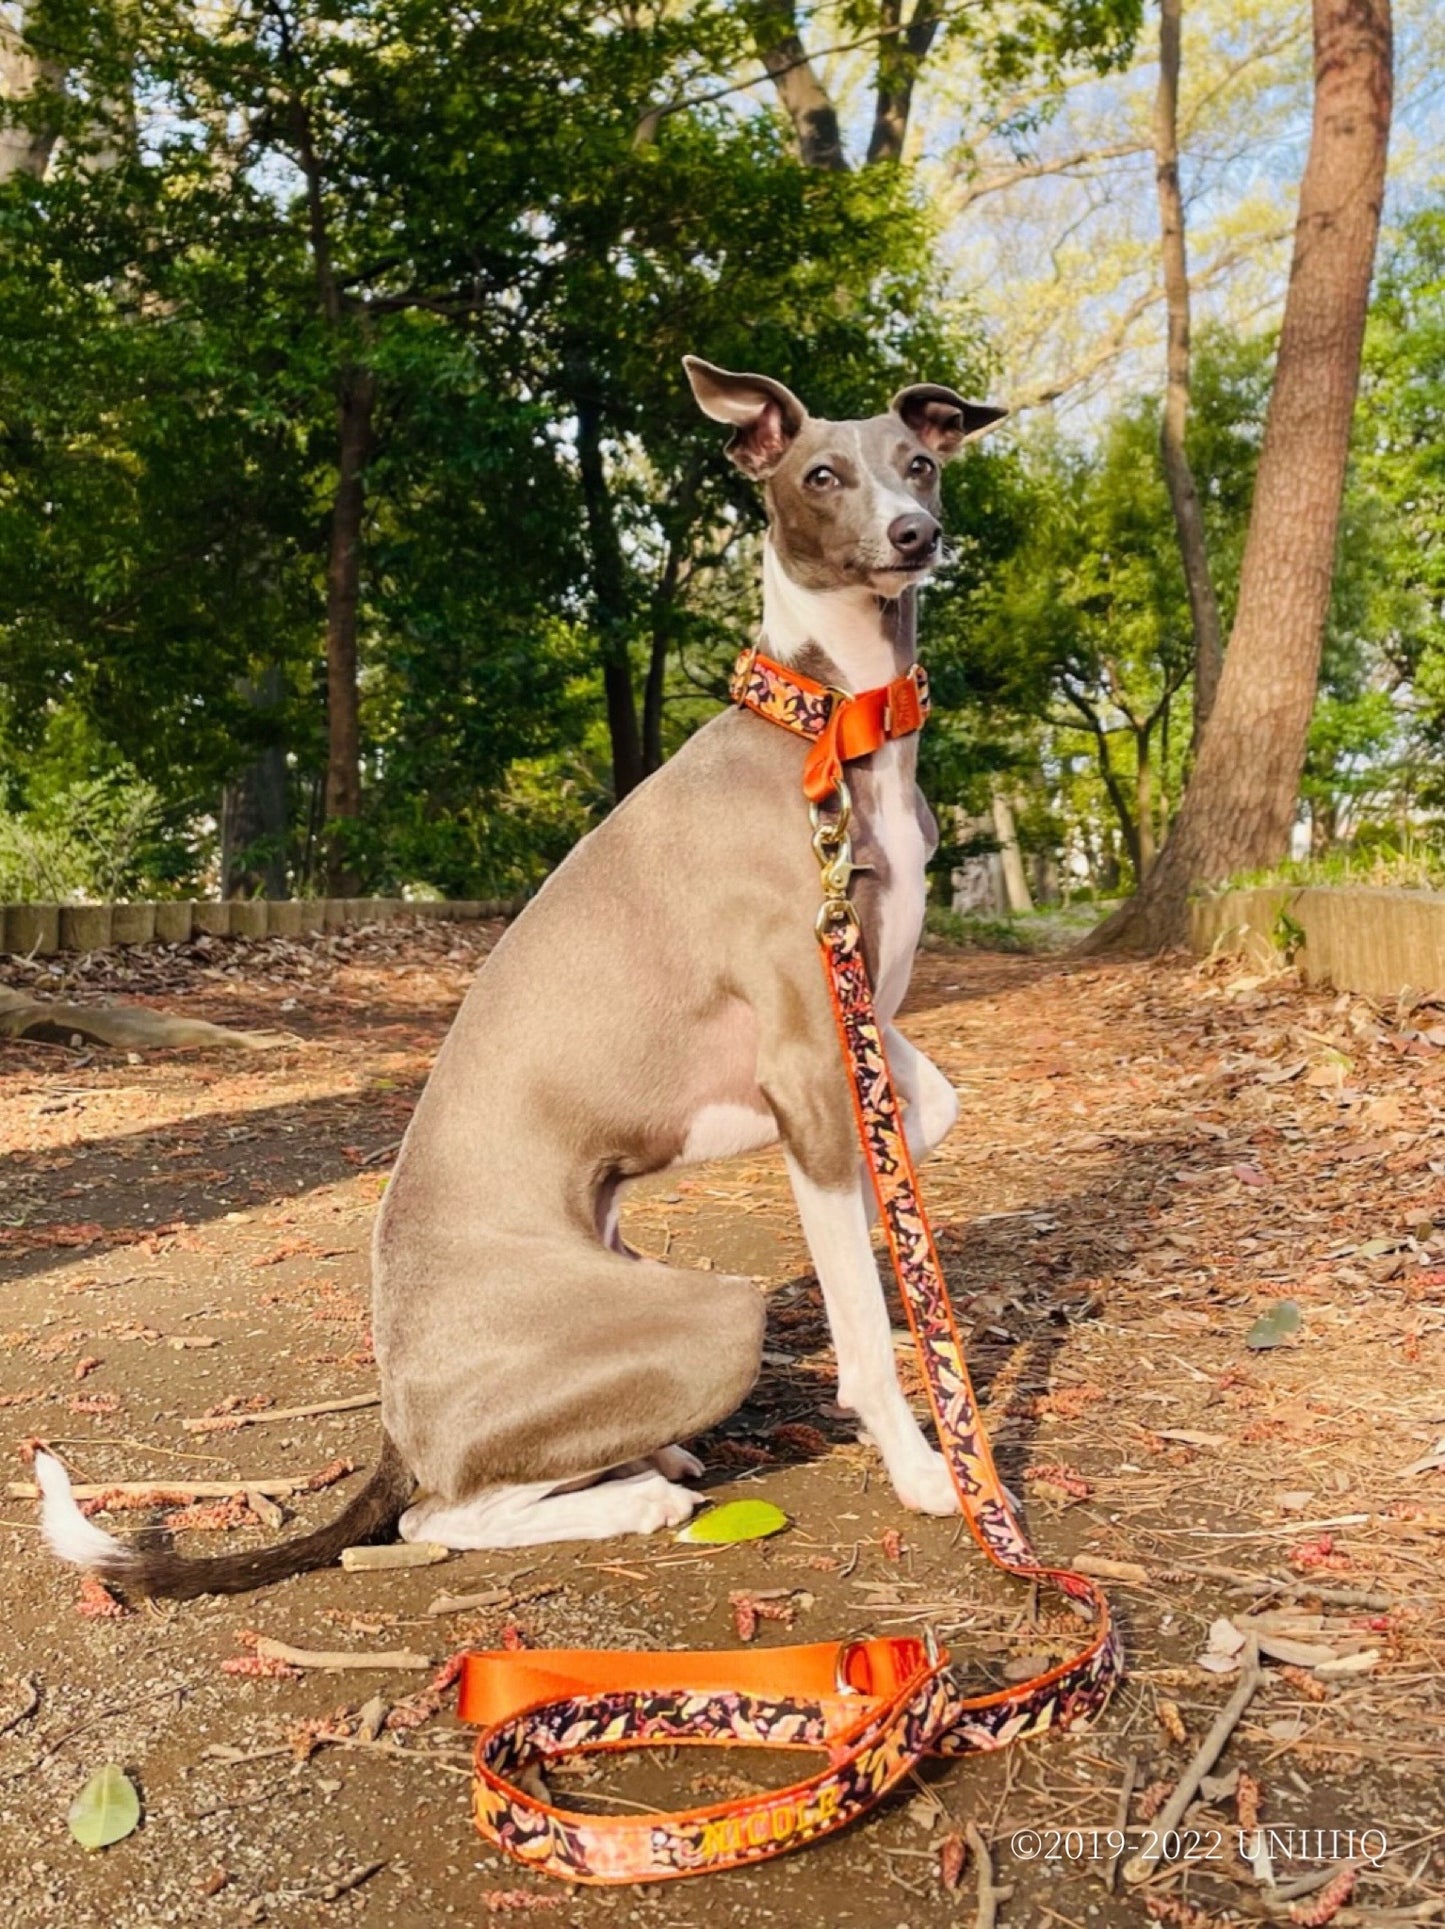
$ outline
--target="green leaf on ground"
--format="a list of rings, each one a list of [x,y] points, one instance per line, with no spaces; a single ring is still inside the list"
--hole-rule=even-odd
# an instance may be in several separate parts
[[[727,1502],[693,1519],[677,1534],[678,1541],[697,1544],[728,1544],[756,1540],[778,1533],[789,1525],[788,1515],[772,1503],[751,1499]]]
[[[1252,1350],[1265,1350],[1278,1346],[1298,1330],[1301,1324],[1300,1308],[1295,1301],[1286,1299],[1276,1302],[1257,1318],[1245,1337],[1245,1345]]]
[[[71,1834],[80,1845],[89,1850],[102,1849],[129,1836],[140,1823],[140,1804],[136,1789],[122,1768],[110,1762],[92,1776],[70,1806],[67,1819]]]

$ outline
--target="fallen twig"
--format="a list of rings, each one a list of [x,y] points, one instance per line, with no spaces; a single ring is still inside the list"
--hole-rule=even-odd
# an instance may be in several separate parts
[[[21,1678],[20,1684],[24,1697],[21,1706],[0,1723],[0,1735],[7,1734],[36,1712],[40,1706],[41,1696],[38,1678],[32,1674]]]
[[[285,1498],[313,1490],[316,1475],[226,1481],[216,1480],[192,1481],[167,1478],[142,1481],[79,1482],[71,1487],[75,1500],[95,1500],[108,1495],[143,1498],[157,1492],[189,1498],[224,1498],[253,1491],[270,1498]],[[34,1482],[12,1481],[4,1486],[7,1497],[33,1500],[39,1498],[39,1489]]]
[[[335,1901],[344,1895],[360,1887],[388,1865],[386,1858],[358,1866],[346,1875],[328,1884],[319,1891],[318,1900],[325,1902]]]
[[[1138,1766],[1138,1756],[1131,1753],[1125,1763],[1122,1781],[1116,1807],[1113,1829],[1122,1835],[1127,1829],[1130,1804],[1137,1778]],[[1103,1873],[1103,1879],[1106,1890],[1112,1893],[1116,1886],[1118,1866],[1123,1853],[1123,1843],[1109,1860]]]
[[[542,1598],[560,1591],[561,1582],[543,1582],[530,1587],[518,1588],[503,1585],[466,1595],[441,1594],[434,1598],[425,1611],[431,1617],[470,1612],[493,1607],[511,1607]]]
[[[392,1670],[423,1671],[435,1666],[432,1657],[405,1651],[368,1653],[349,1651],[326,1651],[302,1649],[267,1637],[258,1637],[252,1645],[256,1654],[265,1659],[279,1661],[296,1667],[330,1671],[361,1670]]]
[[[970,1820],[965,1829],[966,1838],[975,1863],[978,1899],[976,1921],[976,1929],[994,1929],[999,1905],[1012,1897],[1013,1885],[998,1886],[995,1882],[993,1866],[988,1845],[977,1825]]]
[[[1154,1819],[1151,1846],[1132,1857],[1123,1870],[1126,1883],[1139,1884],[1149,1878],[1160,1855],[1162,1842],[1178,1827],[1204,1776],[1211,1770],[1260,1685],[1262,1676],[1257,1639],[1248,1635],[1241,1657],[1241,1681],[1234,1695],[1219,1714],[1177,1784],[1170,1799]]]
[[[265,1409],[257,1411],[242,1411],[184,1419],[181,1424],[186,1431],[196,1433],[237,1430],[247,1426],[303,1419],[327,1414],[362,1410],[380,1405],[380,1395],[356,1395],[343,1399],[282,1409]]]
[[[435,1597],[426,1610],[427,1615],[433,1617],[473,1611],[498,1606],[509,1606],[515,1598],[512,1590],[506,1587],[494,1587],[473,1594],[461,1595],[442,1594]]]
[[[1250,1575],[1240,1570],[1216,1563],[1191,1562],[1180,1569],[1185,1572],[1229,1581],[1234,1584],[1233,1591],[1259,1596],[1278,1594],[1288,1596],[1308,1596],[1329,1605],[1350,1606],[1384,1611],[1399,1605],[1397,1598],[1376,1590],[1322,1586],[1300,1576],[1280,1577]]]
[[[405,1569],[437,1564],[450,1559],[451,1549],[444,1544],[433,1542],[403,1542],[382,1544],[362,1544],[343,1549],[340,1558],[340,1566],[348,1572],[377,1571]]]

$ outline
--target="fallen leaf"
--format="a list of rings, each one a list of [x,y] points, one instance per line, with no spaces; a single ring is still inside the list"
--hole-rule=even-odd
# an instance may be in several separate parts
[[[84,1848],[92,1851],[104,1848],[128,1837],[139,1826],[141,1805],[135,1788],[122,1768],[112,1763],[104,1766],[93,1775],[71,1804],[67,1814],[67,1823],[72,1837]]]
[[[1342,1059],[1336,1059],[1313,1067],[1307,1074],[1305,1082],[1308,1086],[1320,1089],[1338,1088],[1343,1086],[1350,1061]]]
[[[778,1533],[790,1524],[788,1516],[773,1504],[763,1500],[750,1499],[727,1502],[696,1517],[675,1535],[679,1542],[709,1545],[723,1545],[762,1539]]]
[[[1222,1674],[1235,1672],[1240,1667],[1239,1656],[1245,1644],[1245,1637],[1229,1618],[1220,1617],[1211,1624],[1206,1651],[1196,1658],[1196,1664],[1207,1671]]]
[[[1293,1299],[1278,1300],[1256,1319],[1245,1337],[1245,1345],[1252,1350],[1266,1350],[1279,1346],[1301,1326],[1300,1306]]]

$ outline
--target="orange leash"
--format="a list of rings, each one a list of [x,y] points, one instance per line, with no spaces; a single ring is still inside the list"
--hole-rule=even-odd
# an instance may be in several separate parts
[[[852,867],[844,764],[921,725],[929,706],[923,670],[857,696],[830,690],[749,651],[734,671],[733,700],[813,742],[804,771],[824,892],[817,928],[861,1143],[943,1448],[972,1535],[990,1562],[1021,1579],[1052,1586],[1094,1626],[1084,1647],[1045,1674],[1007,1689],[966,1697],[935,1640],[898,1637],[742,1652],[508,1651],[467,1655],[461,1676],[460,1715],[479,1726],[472,1807],[481,1834],[526,1866],[575,1882],[604,1884],[669,1879],[761,1861],[831,1833],[874,1807],[922,1756],[966,1754],[1088,1719],[1101,1709],[1122,1667],[1121,1649],[1102,1594],[1084,1575],[1040,1565],[999,1479],[977,1407],[907,1141],[864,961],[861,929],[847,893]],[[730,1744],[815,1751],[825,1758],[818,1772],[783,1789],[707,1807],[664,1814],[601,1816],[566,1810],[531,1795],[519,1779],[529,1768],[570,1755],[655,1746]]]

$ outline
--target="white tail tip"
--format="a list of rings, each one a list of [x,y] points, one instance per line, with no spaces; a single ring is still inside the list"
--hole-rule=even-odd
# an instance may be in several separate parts
[[[47,1544],[59,1558],[74,1565],[114,1570],[135,1558],[123,1544],[88,1520],[75,1502],[66,1470],[55,1457],[37,1450],[34,1461],[35,1476],[41,1491],[41,1528]]]

